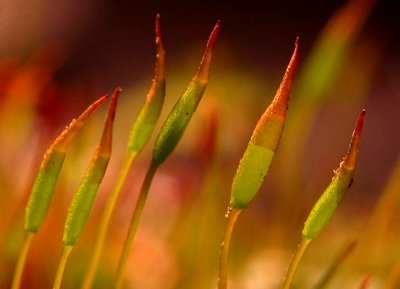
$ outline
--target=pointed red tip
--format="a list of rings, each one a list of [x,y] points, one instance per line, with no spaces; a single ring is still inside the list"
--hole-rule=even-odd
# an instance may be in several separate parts
[[[295,46],[291,58],[287,67],[281,83],[275,96],[274,99],[269,108],[269,112],[272,112],[280,115],[285,116],[288,106],[289,95],[293,78],[297,68],[298,63],[298,59],[299,37],[297,37],[295,41]]]
[[[349,168],[350,168],[354,169],[356,165],[356,162],[360,144],[361,136],[366,111],[364,108],[360,113],[357,120],[355,128],[353,133],[352,138],[348,152],[344,160],[343,165]]]
[[[155,28],[156,38],[160,38],[161,40],[161,31],[160,18],[160,14],[157,14],[156,17],[156,23]]]
[[[77,132],[83,125],[89,116],[100,106],[108,99],[108,95],[104,95],[98,99],[90,105],[88,107],[82,114],[78,116],[78,118],[72,120],[70,124],[66,127],[51,145],[50,150],[55,149],[66,150],[69,144]]]
[[[99,148],[99,153],[104,154],[111,154],[112,138],[112,131],[114,119],[119,95],[122,91],[121,87],[117,87],[112,94],[105,123],[101,140]]]
[[[215,25],[209,37],[204,54],[200,63],[200,65],[196,74],[195,77],[203,81],[208,81],[210,68],[211,66],[212,52],[217,39],[218,33],[220,29],[220,20],[218,20]]]
[[[109,106],[108,115],[107,117],[113,120],[115,117],[115,115],[116,107],[119,95],[122,91],[122,88],[118,87],[114,90],[114,91],[111,97],[111,100]]]
[[[220,29],[221,22],[222,21],[218,20],[217,21],[213,29],[213,30],[210,35],[207,45],[207,50],[212,50],[215,44],[218,34],[218,33]]]
[[[157,80],[161,80],[165,78],[165,52],[164,43],[162,37],[161,27],[160,20],[160,14],[156,14],[155,35],[155,40],[157,52],[156,59],[156,65],[154,79]]]
[[[108,94],[101,97],[91,104],[76,120],[77,122],[81,123],[85,121],[93,111],[94,111],[106,101],[109,96]]]

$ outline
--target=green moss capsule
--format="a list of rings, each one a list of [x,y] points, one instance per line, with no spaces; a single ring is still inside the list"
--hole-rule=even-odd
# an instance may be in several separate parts
[[[96,196],[101,183],[107,168],[111,154],[112,142],[112,129],[118,97],[121,90],[118,87],[114,92],[110,102],[109,108],[102,136],[99,145],[98,145],[77,191],[74,196],[70,207],[68,211],[67,218],[64,231],[63,240],[65,246],[74,246],[83,230],[88,218]]]
[[[285,118],[288,105],[288,101],[291,84],[297,64],[298,58],[298,41],[296,40],[294,51],[279,88],[272,102],[259,120],[238,167],[232,184],[230,206],[239,209],[246,207],[255,196],[259,190],[268,171],[272,160],[277,148],[283,131]]]
[[[208,82],[213,48],[215,43],[220,26],[220,22],[218,20],[210,36],[198,70],[187,87],[186,90],[177,102],[164,123],[157,137],[153,151],[153,163],[160,164],[166,159],[176,146],[194,113],[202,97]]]
[[[365,110],[363,110],[359,115],[348,152],[343,161],[342,161],[331,182],[314,206],[309,215],[306,221],[302,233],[304,239],[314,239],[319,234],[333,214],[339,204],[352,181],[355,170],[362,129]]]
[[[142,149],[149,139],[153,131],[161,112],[164,101],[165,95],[165,51],[161,35],[160,20],[160,16],[157,14],[156,21],[156,41],[155,39],[157,50],[156,63],[154,75],[151,87],[144,104],[140,111],[136,120],[131,130],[128,145],[129,153],[137,153]]]
[[[37,176],[26,208],[25,223],[25,230],[32,233],[36,233],[39,229],[48,211],[55,187],[57,181],[63,164],[68,146],[71,141],[80,128],[81,128],[90,114],[94,111],[105,101],[107,97],[103,96],[87,108],[78,118],[73,120],[56,139],[47,151],[42,162]]]

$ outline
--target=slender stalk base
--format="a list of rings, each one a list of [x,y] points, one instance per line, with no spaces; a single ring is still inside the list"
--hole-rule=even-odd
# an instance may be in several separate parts
[[[231,241],[231,237],[234,226],[239,215],[242,210],[240,209],[228,207],[228,210],[226,214],[226,218],[227,218],[225,230],[223,237],[223,242],[222,240],[221,246],[219,266],[218,289],[227,289],[227,275],[228,257],[229,249]]]
[[[135,236],[146,201],[151,184],[153,178],[158,167],[158,165],[152,162],[149,167],[144,180],[133,214],[130,225],[127,237],[126,237],[124,245],[119,262],[117,272],[116,281],[114,288],[118,289],[122,288],[127,263]]]
[[[62,256],[60,260],[56,275],[55,280],[53,285],[53,289],[59,289],[61,285],[62,280],[66,264],[70,254],[73,248],[73,246],[64,246]]]
[[[282,286],[281,289],[289,289],[291,285],[300,261],[305,251],[305,250],[311,241],[311,239],[307,239],[303,238],[302,239],[299,245],[295,254],[292,259],[290,264]]]
[[[28,254],[31,243],[32,240],[35,234],[33,233],[27,232],[25,236],[25,238],[24,243],[19,256],[14,274],[11,289],[19,289],[21,284],[23,271],[25,266],[27,255]]]
[[[108,198],[105,208],[101,217],[100,225],[96,240],[94,246],[94,251],[83,283],[81,289],[91,289],[97,269],[104,246],[106,236],[112,215],[117,201],[121,191],[131,167],[134,160],[138,153],[132,153],[127,156],[121,168],[114,188],[111,194]]]

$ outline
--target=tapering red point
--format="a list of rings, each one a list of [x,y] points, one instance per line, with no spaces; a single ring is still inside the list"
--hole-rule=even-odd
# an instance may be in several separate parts
[[[104,95],[98,99],[90,105],[88,107],[84,112],[75,119],[74,118],[71,122],[61,133],[54,141],[49,149],[50,151],[54,149],[66,150],[69,144],[75,135],[78,130],[82,127],[86,120],[91,114],[93,112],[107,100],[108,95]]]
[[[364,119],[366,112],[364,108],[360,113],[358,117],[354,131],[352,137],[351,143],[347,154],[344,160],[343,165],[349,168],[355,168],[356,164],[357,157],[359,149]]]
[[[210,35],[207,45],[207,49],[212,49],[216,41],[220,27],[221,20],[218,20],[217,21],[213,29],[213,30]]]
[[[295,41],[295,47],[288,65],[279,88],[269,108],[268,107],[269,112],[273,112],[282,116],[285,116],[288,106],[289,95],[293,78],[297,68],[298,62],[298,57],[299,37],[297,37]]]
[[[366,111],[364,108],[360,113],[357,120],[357,124],[356,131],[357,133],[361,133],[361,131],[363,124],[364,119],[366,112]]]
[[[160,20],[160,14],[156,14],[155,33],[155,40],[157,52],[156,59],[156,66],[154,74],[154,80],[156,81],[160,81],[164,79],[165,77],[165,68],[164,70],[165,62],[165,50],[163,41],[162,36]]]
[[[114,91],[112,95],[111,100],[109,105],[108,118],[111,118],[113,120],[115,116],[115,112],[118,99],[119,95],[122,91],[122,88],[118,87],[114,90]]]
[[[160,14],[157,14],[156,17],[156,24],[155,28],[156,36],[157,37],[161,38],[161,31],[160,18]]]
[[[98,153],[100,153],[104,155],[108,155],[111,154],[112,140],[112,131],[114,119],[119,95],[122,91],[121,87],[117,87],[114,91],[111,97],[111,100],[109,104],[108,111],[104,127],[102,136],[99,147],[98,148]]]
[[[215,25],[209,37],[206,47],[205,51],[196,74],[195,73],[195,78],[199,79],[203,81],[208,81],[210,68],[211,65],[212,53],[218,34],[220,27],[220,20],[218,20]]]

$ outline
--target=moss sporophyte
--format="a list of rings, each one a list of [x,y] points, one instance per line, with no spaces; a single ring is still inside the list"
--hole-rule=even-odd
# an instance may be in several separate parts
[[[84,124],[87,119],[108,97],[104,95],[88,107],[78,118],[73,120],[61,133],[54,141],[48,149],[45,154],[36,177],[26,209],[25,219],[25,223],[24,227],[26,232],[25,242],[19,256],[13,278],[12,289],[19,289],[23,271],[25,265],[26,257],[29,251],[30,244],[33,237],[39,230],[46,216],[53,196],[54,190],[62,168],[68,147],[76,134]]]
[[[276,151],[283,131],[286,114],[288,106],[289,94],[293,77],[296,70],[298,59],[298,39],[296,39],[294,51],[288,65],[276,94],[272,102],[260,118],[257,123],[250,140],[238,167],[232,183],[230,204],[226,215],[227,219],[226,227],[221,248],[219,270],[218,289],[227,289],[227,269],[228,257],[231,235],[237,218],[240,213],[250,202],[255,196],[259,190],[269,169],[271,162]]]
[[[108,165],[111,156],[113,123],[118,99],[121,89],[117,88],[112,95],[101,139],[97,147],[80,184],[73,198],[69,208],[65,225],[63,237],[63,252],[56,275],[55,280],[53,285],[53,289],[60,288],[65,267],[69,256],[73,248],[81,235],[88,218],[100,185],[102,181]]]
[[[166,159],[171,153],[181,138],[199,103],[203,95],[208,82],[211,65],[212,54],[220,26],[220,22],[218,20],[208,40],[207,45],[199,66],[195,74],[182,95],[178,100],[162,126],[157,136],[153,150],[151,162],[142,185],[137,202],[134,209],[129,228],[128,234],[125,240],[118,266],[115,284],[115,288],[122,288],[124,279],[127,262],[129,257],[132,245],[140,220],[151,184],[153,178],[157,169]]]
[[[301,241],[289,267],[288,271],[281,289],[289,289],[290,287],[300,260],[310,242],[318,236],[318,235],[332,216],[347,190],[351,185],[356,166],[364,118],[366,112],[364,109],[359,115],[357,121],[351,140],[351,142],[347,153],[340,165],[330,183],[316,203],[307,218],[303,228]]]
[[[87,289],[91,288],[97,269],[103,249],[111,218],[117,201],[133,162],[138,154],[143,148],[151,136],[161,113],[164,102],[166,85],[165,84],[165,51],[161,33],[160,16],[157,14],[155,24],[156,61],[154,74],[151,86],[144,103],[137,117],[132,126],[129,137],[127,153],[124,161],[113,189],[107,201],[105,208],[101,217],[100,226],[94,246],[94,252],[90,261],[87,273],[81,289]]]
[[[218,265],[218,289],[228,289],[228,266],[229,252],[233,231],[238,218],[259,193],[279,146],[280,165],[293,164],[298,170],[283,169],[273,186],[279,194],[274,194],[274,200],[282,198],[271,206],[277,212],[292,212],[293,208],[303,209],[298,205],[301,177],[294,182],[286,181],[291,174],[303,173],[299,160],[304,156],[309,157],[301,150],[310,139],[305,137],[297,142],[296,137],[303,134],[308,135],[309,126],[322,101],[338,73],[351,42],[355,37],[374,1],[362,8],[359,0],[352,0],[327,28],[309,63],[304,66],[302,76],[293,84],[299,59],[299,44],[296,38],[293,52],[277,91],[272,101],[258,120],[237,167],[230,188],[230,196],[221,246],[215,246],[219,241],[218,231],[222,231],[225,196],[222,188],[226,175],[223,167],[233,154],[226,158],[227,150],[218,150],[217,120],[226,125],[223,113],[208,106],[207,116],[211,116],[209,136],[201,129],[195,152],[189,155],[197,172],[205,173],[200,177],[191,174],[189,186],[173,187],[174,195],[162,193],[162,199],[152,208],[166,217],[150,234],[143,234],[142,249],[137,252],[153,260],[132,260],[131,253],[153,180],[159,168],[174,152],[204,95],[208,83],[213,55],[221,23],[216,23],[210,35],[198,68],[163,123],[155,139],[147,170],[139,194],[126,195],[135,202],[133,211],[122,212],[131,216],[127,233],[122,232],[123,226],[116,226],[110,230],[112,217],[133,164],[153,134],[162,110],[166,91],[165,68],[165,53],[159,14],[155,20],[155,66],[151,86],[130,130],[124,158],[115,181],[101,206],[96,236],[83,236],[94,239],[93,251],[78,256],[83,259],[89,257],[87,262],[66,268],[69,258],[84,232],[95,202],[112,154],[113,128],[120,87],[112,94],[106,115],[101,137],[70,204],[65,221],[59,211],[69,205],[62,202],[51,203],[69,146],[88,118],[108,97],[102,96],[68,125],[49,147],[33,180],[31,192],[26,208],[24,227],[18,231],[26,234],[18,259],[13,256],[16,237],[11,231],[5,240],[7,258],[0,258],[0,288],[12,282],[11,289],[46,287],[35,270],[46,262],[49,256],[46,246],[54,240],[46,234],[46,229],[54,230],[61,221],[64,226],[63,236],[58,235],[59,244],[63,249],[57,267],[50,261],[51,270],[55,272],[52,289],[77,288],[78,283],[82,289],[103,288],[123,289],[125,285],[141,288],[150,287],[161,288],[160,283],[149,285],[148,281],[171,282],[168,287],[197,288],[210,288]],[[295,280],[296,271],[308,246],[326,227],[353,181],[365,114],[365,109],[359,115],[351,139],[349,148],[329,184],[311,209],[302,229],[300,242],[282,282],[281,289],[288,289],[306,284],[305,280]],[[370,226],[365,229],[367,240],[363,250],[357,244],[356,253],[370,256],[370,242],[380,245],[380,240],[369,235],[380,235],[389,230],[398,209],[398,183],[400,170],[398,165]],[[313,288],[324,289],[334,274],[356,246],[354,242],[345,247]],[[396,260],[385,264],[385,269],[392,266],[387,288],[398,288],[400,277],[400,263]],[[13,260],[17,261],[13,280],[3,279],[3,264]],[[32,241],[39,231],[45,238],[37,240],[42,258],[28,255]],[[270,227],[274,237],[289,223],[283,222]],[[298,93],[291,112],[287,115],[289,95]],[[43,225],[51,204],[57,212],[46,218],[51,226]],[[366,288],[372,275],[367,275],[359,288]],[[284,133],[289,136],[281,141],[285,125],[291,128]],[[159,227],[166,235],[152,235]],[[154,269],[154,260],[161,268],[160,275]],[[358,258],[352,267],[356,267],[366,259]],[[238,255],[239,251],[235,243],[233,254]],[[249,260],[249,268],[259,261]],[[271,237],[268,245],[278,243]],[[91,248],[82,244],[82,252]],[[279,188],[283,184],[292,192]],[[238,235],[240,241],[249,234]],[[130,266],[134,274],[128,277]],[[110,264],[118,265],[110,271]],[[391,234],[394,241],[399,235]],[[26,275],[22,278],[26,262]],[[385,227],[370,231],[376,226]],[[330,43],[338,50],[330,49]],[[69,197],[61,194],[64,201]],[[290,219],[299,220],[291,214]],[[104,252],[104,263],[100,261]],[[167,187],[163,182],[160,189]],[[25,204],[25,196],[20,202]],[[156,258],[147,253],[156,254]],[[355,9],[355,14],[348,12]],[[281,215],[286,221],[286,214]],[[41,141],[37,147],[41,149]]]

